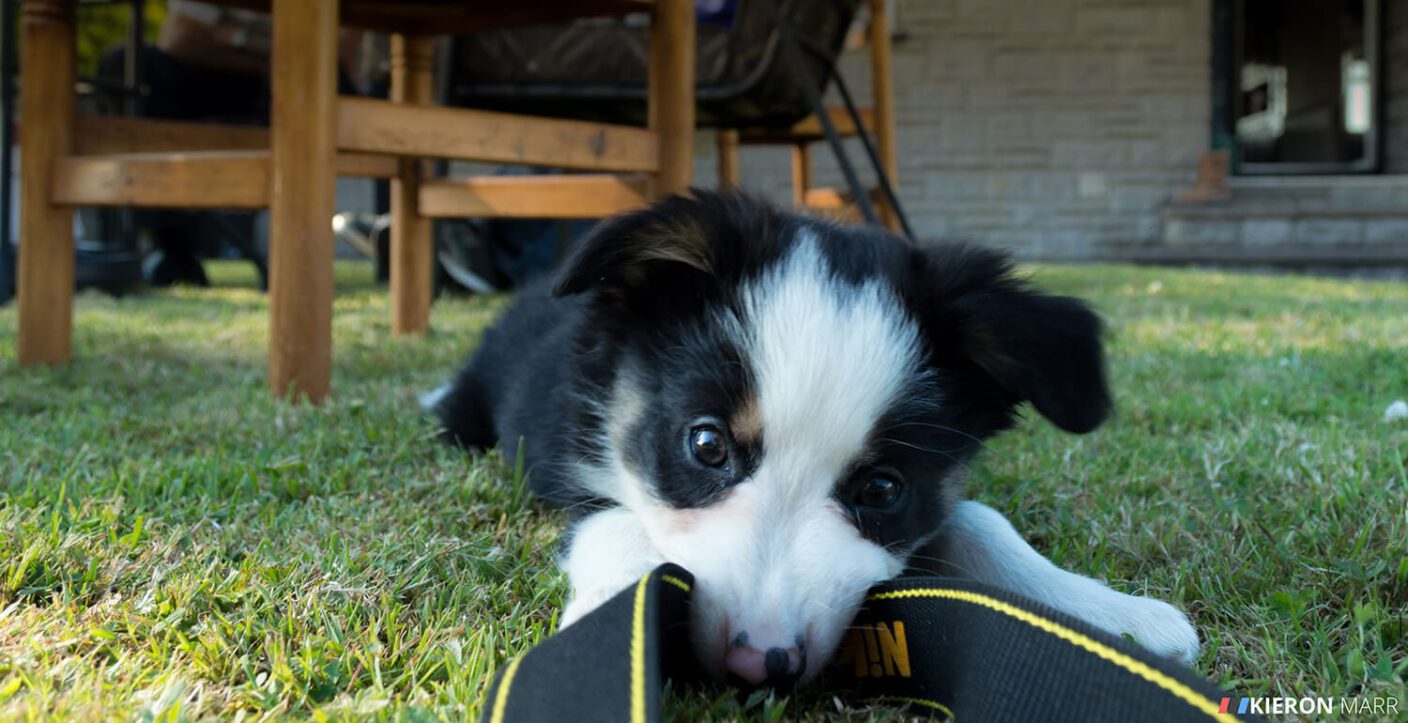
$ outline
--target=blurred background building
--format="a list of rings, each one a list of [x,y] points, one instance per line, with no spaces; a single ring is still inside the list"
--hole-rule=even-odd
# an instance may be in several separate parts
[[[1027,258],[1057,260],[1125,260],[1270,265],[1408,265],[1408,0],[899,0],[892,9],[900,193],[920,239],[965,239],[1011,247]],[[785,199],[790,175],[786,157],[757,150],[742,157],[744,183]],[[700,140],[700,182],[710,183],[712,147]],[[824,180],[837,177],[827,153],[817,153],[817,175]],[[848,76],[864,83],[863,56],[847,57]]]

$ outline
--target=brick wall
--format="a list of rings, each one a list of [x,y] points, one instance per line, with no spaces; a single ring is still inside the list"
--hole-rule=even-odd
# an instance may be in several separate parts
[[[1159,206],[1177,190],[1191,183],[1198,154],[1208,148],[1210,22],[1208,0],[899,0],[896,29],[908,36],[893,46],[902,197],[919,237],[963,239],[1006,246],[1029,258],[1068,259],[1100,257],[1121,246],[1156,243],[1161,233]],[[745,149],[741,167],[745,187],[788,199],[789,160],[786,151]],[[715,179],[712,136],[700,138],[699,182],[710,185]],[[868,92],[864,52],[845,58],[845,71],[863,97]],[[817,148],[817,180],[830,184],[839,180],[828,150]]]

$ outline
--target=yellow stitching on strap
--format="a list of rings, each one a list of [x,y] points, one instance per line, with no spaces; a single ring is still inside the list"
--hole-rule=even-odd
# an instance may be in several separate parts
[[[510,689],[513,679],[524,656],[520,655],[512,660],[499,684],[495,697],[490,723],[502,723]]]
[[[1232,715],[1219,713],[1219,705],[1173,678],[1129,656],[1062,625],[1010,604],[982,594],[961,590],[925,588],[881,593],[868,597],[872,601],[909,598],[932,597],[951,599],[976,604],[1015,618],[1082,648],[1168,691],[1216,720],[1233,721],[1238,720]]]
[[[631,723],[643,723],[647,720],[645,706],[645,607],[647,586],[652,573],[647,573],[638,582],[634,598],[633,627],[631,646],[631,663],[632,667],[631,688]]]
[[[666,574],[662,574],[660,579],[686,592],[690,592],[691,588],[690,584],[674,576]]]
[[[956,720],[956,716],[951,709],[936,701],[922,698],[890,695],[882,695],[869,698],[869,700],[876,702],[891,701],[895,701],[926,706],[944,713],[950,722]]]

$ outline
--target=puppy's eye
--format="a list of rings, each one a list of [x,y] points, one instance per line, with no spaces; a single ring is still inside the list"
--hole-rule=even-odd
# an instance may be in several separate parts
[[[721,467],[728,459],[728,443],[725,431],[715,422],[705,422],[696,425],[690,430],[688,444],[691,453],[698,462],[709,467]]]
[[[903,484],[896,479],[888,476],[878,475],[868,480],[860,490],[857,501],[862,506],[880,510],[887,509],[895,505],[899,498],[903,489]]]

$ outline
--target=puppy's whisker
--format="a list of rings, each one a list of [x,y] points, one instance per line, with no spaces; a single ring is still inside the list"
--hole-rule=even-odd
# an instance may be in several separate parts
[[[961,461],[954,453],[960,450],[945,450],[918,444],[908,442],[888,437],[882,437],[880,440],[886,443],[904,447],[924,452],[941,455],[953,461],[962,463]]]
[[[962,430],[941,424],[916,420],[899,420],[887,425],[887,429],[895,429],[907,427],[919,427],[933,429],[961,436],[975,443],[982,444],[982,439]]]

